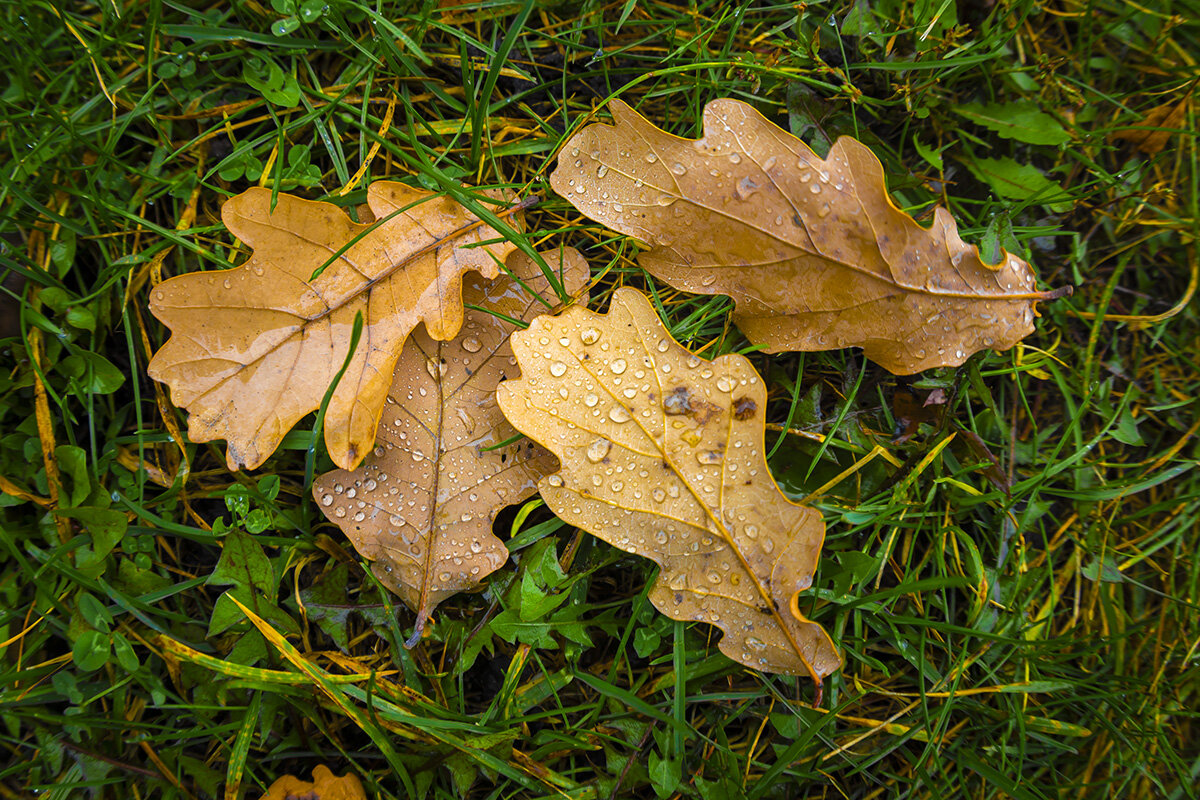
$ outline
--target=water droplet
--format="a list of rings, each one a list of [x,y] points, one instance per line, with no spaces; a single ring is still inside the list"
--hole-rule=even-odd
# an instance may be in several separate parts
[[[722,579],[720,574],[714,571],[707,574],[707,580],[711,583],[715,585],[720,583]]]
[[[624,487],[624,485],[622,481],[617,480],[612,482],[611,486],[611,490],[618,493],[622,491]]]
[[[829,203],[824,203],[817,213],[819,218],[824,218],[829,215],[831,211],[831,207]]]
[[[712,274],[708,274],[701,278],[700,282],[702,286],[706,287],[710,286],[714,284],[716,280],[716,276]]]
[[[446,571],[442,571],[438,576],[440,581],[445,582],[449,582],[451,579],[451,573]]]
[[[762,548],[765,553],[771,553],[776,545],[773,540],[769,538],[765,538],[761,545]]]
[[[638,391],[636,387],[627,387],[623,392],[624,396],[629,399],[633,399],[637,395]]]
[[[608,166],[601,164],[597,170],[597,178],[604,178],[608,171]]]
[[[734,387],[734,382],[727,376],[721,376],[716,383],[717,388],[721,391],[726,392],[730,392]]]
[[[678,176],[686,175],[687,169],[683,164],[677,162],[671,165],[671,172]]]
[[[729,156],[729,161],[734,164],[739,164],[741,161],[741,156],[737,153],[731,153]]]
[[[462,344],[463,349],[471,353],[475,353],[480,351],[483,345],[477,337],[469,336],[463,339]]]
[[[547,482],[550,486],[557,487],[561,487],[563,484],[563,480],[561,476],[557,474],[554,474],[547,477]]]
[[[583,401],[586,406],[590,407],[594,407],[598,403],[599,399],[597,395],[593,393],[589,392],[584,396]]]
[[[586,192],[586,187],[582,184],[575,187],[576,193],[582,194]]]
[[[230,279],[226,278],[223,282],[223,287],[228,290],[232,288],[232,283]]]
[[[611,442],[603,438],[598,438],[591,443],[587,449],[586,454],[588,460],[592,463],[600,463],[608,454],[611,448]]]
[[[580,340],[585,345],[590,345],[595,343],[601,335],[597,329],[588,327],[580,331]]]
[[[703,465],[713,465],[722,463],[724,457],[722,452],[713,450],[715,451],[703,451],[697,452],[696,457],[697,461]]]
[[[670,345],[667,339],[661,339],[657,345],[658,352],[663,353],[667,352]]]
[[[760,651],[766,648],[766,643],[756,637],[746,637],[745,641],[746,645]]]
[[[365,518],[364,512],[359,511],[354,514],[353,519],[358,522],[362,522]]]
[[[330,494],[326,494],[321,498],[322,505],[326,506],[330,506],[333,501],[333,496]]]
[[[621,375],[626,371],[627,365],[624,359],[618,358],[610,363],[609,370],[615,375]]]
[[[551,374],[555,377],[560,377],[565,374],[567,367],[562,361],[557,361],[552,363],[549,369]]]
[[[665,491],[661,488],[656,487],[651,494],[654,501],[660,503],[664,501],[666,496]]]
[[[611,409],[608,416],[611,421],[618,424],[623,423],[632,418],[624,407],[618,405]]]
[[[809,188],[809,189],[812,194],[819,194],[821,190],[820,184],[813,183]]]
[[[671,578],[669,585],[672,590],[682,590],[687,588],[688,582],[687,573],[679,572]]]
[[[748,538],[753,539],[757,538],[758,532],[757,525],[750,524],[745,526],[744,533]]]
[[[746,201],[759,187],[757,183],[748,176],[744,176],[739,180],[735,186],[734,193],[738,200]]]

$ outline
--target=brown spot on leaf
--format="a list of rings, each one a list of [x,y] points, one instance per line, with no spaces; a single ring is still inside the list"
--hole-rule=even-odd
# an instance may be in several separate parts
[[[733,414],[735,419],[741,421],[753,418],[757,409],[757,403],[748,397],[741,397],[733,400]]]
[[[664,412],[670,416],[690,415],[692,413],[691,402],[691,394],[687,387],[681,386],[675,388],[664,398],[663,403]]]

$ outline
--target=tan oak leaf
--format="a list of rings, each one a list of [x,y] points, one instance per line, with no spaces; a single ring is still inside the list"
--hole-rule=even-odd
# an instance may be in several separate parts
[[[865,355],[896,374],[908,374],[934,367],[959,365],[979,349],[1005,350],[1033,331],[1035,302],[1069,294],[1069,290],[1038,292],[1030,265],[1006,252],[995,267],[984,263],[976,247],[964,243],[949,212],[938,206],[927,229],[897,207],[886,191],[882,165],[866,146],[849,137],[839,138],[825,159],[741,101],[725,99],[711,102],[704,109],[704,137],[693,141],[664,133],[619,100],[611,104],[614,123],[588,125],[563,146],[551,185],[588,217],[651,245],[638,262],[654,275],[677,288],[697,294],[727,294],[735,300],[734,321],[746,336],[770,352],[862,347]]]
[[[235,269],[185,274],[165,281],[152,290],[150,309],[173,333],[148,366],[150,376],[170,386],[173,403],[189,411],[189,437],[195,441],[226,440],[229,469],[258,467],[275,450],[288,430],[303,416],[317,409],[347,357],[356,315],[363,315],[361,339],[328,405],[324,431],[328,451],[337,465],[352,469],[370,449],[399,351],[411,331],[422,321],[433,339],[453,338],[462,324],[461,277],[470,270],[491,278],[514,246],[453,200],[395,182],[375,182],[368,188],[368,205],[376,220],[367,225],[354,222],[337,206],[255,188],[228,200],[221,217],[231,232],[255,250],[248,261]]]
[[[287,774],[273,782],[261,800],[367,800],[367,796],[359,778],[351,772],[339,778],[325,765],[317,765],[312,771],[313,780],[309,782]]]
[[[510,320],[527,320],[559,302],[547,278],[529,257],[515,250],[506,261],[510,272],[490,282],[474,275],[464,280],[465,325],[452,341],[436,341],[420,327],[411,335],[397,362],[374,448],[358,469],[328,471],[314,482],[313,495],[326,516],[344,531],[381,581],[418,614],[412,641],[418,639],[433,608],[448,596],[473,587],[507,560],[509,552],[491,530],[495,513],[536,493],[536,480],[557,468],[555,458],[526,438],[492,449],[518,436],[496,405],[496,383],[518,373],[508,337],[516,327]],[[542,253],[568,295],[578,297],[588,281],[588,265],[576,250]]]
[[[503,382],[497,390],[501,408],[515,427],[559,457],[561,470],[540,480],[541,494],[554,514],[626,551],[653,559],[663,568],[648,594],[654,606],[675,619],[713,623],[724,632],[719,648],[732,659],[757,670],[810,676],[818,683],[841,665],[839,654],[822,628],[799,613],[799,594],[810,586],[825,533],[820,513],[786,499],[768,471],[764,449],[766,386],[745,357],[729,354],[708,362],[690,353],[669,336],[644,294],[626,287],[614,293],[609,313],[600,315],[575,306],[556,316],[542,316],[512,339],[522,378]]]

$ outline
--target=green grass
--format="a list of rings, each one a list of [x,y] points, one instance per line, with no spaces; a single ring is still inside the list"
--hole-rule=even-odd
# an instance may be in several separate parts
[[[1200,5],[1195,3],[865,2],[846,4],[474,3],[468,5],[259,2],[51,4],[0,2],[4,88],[0,98],[0,478],[0,798],[257,798],[276,777],[322,765],[359,774],[372,798],[1005,798],[1187,798],[1200,794],[1200,615],[1198,390],[1196,105]],[[418,648],[402,648],[413,615],[380,588],[310,500],[308,480],[330,464],[303,422],[263,468],[250,475],[227,472],[221,445],[187,442],[185,418],[144,372],[166,332],[146,311],[149,288],[162,278],[244,259],[218,220],[222,200],[256,183],[352,206],[372,179],[391,178],[443,189],[463,184],[541,194],[526,242],[584,249],[595,277],[594,308],[621,284],[653,289],[676,336],[704,354],[747,350],[724,299],[683,296],[639,270],[634,244],[580,217],[546,182],[558,146],[618,95],[679,136],[698,136],[703,103],[720,96],[744,99],[821,151],[839,134],[856,134],[880,156],[897,201],[918,216],[946,203],[970,240],[1028,255],[1045,286],[1075,285],[1074,297],[1042,306],[1038,332],[1014,351],[976,356],[961,368],[896,379],[852,351],[751,357],[770,385],[771,467],[784,490],[819,507],[829,526],[821,567],[802,606],[832,634],[846,658],[815,710],[807,682],[750,672],[718,653],[713,628],[665,619],[645,599],[654,567],[559,523],[535,500],[502,517],[496,528],[521,558],[492,577],[487,591],[445,602]],[[1148,155],[1119,137],[1157,106],[1185,103],[1164,150]],[[570,598],[520,631],[492,624],[504,610],[561,592]],[[900,434],[896,399],[907,392],[918,407],[938,388],[947,399]],[[224,594],[230,585],[278,634],[259,634]],[[1017,107],[1037,115],[1015,134],[1010,122]]]

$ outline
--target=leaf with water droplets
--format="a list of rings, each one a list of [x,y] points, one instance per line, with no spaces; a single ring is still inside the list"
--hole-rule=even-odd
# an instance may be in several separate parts
[[[727,294],[735,300],[734,321],[751,341],[771,352],[861,347],[866,355],[894,373],[907,374],[934,367],[959,365],[979,349],[1007,349],[1032,332],[1036,302],[1070,294],[1069,290],[1038,292],[1030,265],[1007,252],[995,267],[983,263],[977,248],[963,242],[949,213],[938,206],[928,229],[895,206],[886,190],[881,164],[866,146],[848,136],[838,140],[825,160],[743,102],[728,99],[709,102],[704,111],[704,138],[685,140],[658,129],[619,100],[611,105],[615,125],[588,125],[563,147],[551,185],[588,217],[651,245],[639,260],[648,271],[677,288],[699,294]]]
[[[189,411],[189,436],[194,442],[226,438],[229,469],[257,467],[273,452],[292,425],[318,407],[347,356],[356,314],[364,316],[360,343],[328,404],[324,431],[328,451],[337,465],[352,469],[370,448],[399,351],[412,329],[422,321],[434,339],[454,338],[462,324],[461,277],[471,269],[491,278],[514,246],[452,199],[393,182],[375,182],[366,193],[373,223],[355,223],[337,206],[255,188],[228,200],[221,213],[228,230],[255,249],[249,261],[236,269],[180,275],[155,287],[149,308],[174,334],[148,364],[150,376],[170,385],[172,401]]]
[[[654,559],[663,568],[648,595],[655,606],[673,618],[713,623],[725,631],[719,648],[738,662],[763,671],[809,675],[817,682],[838,668],[841,659],[823,628],[800,615],[798,595],[810,586],[825,532],[820,513],[789,501],[779,490],[767,467],[764,450],[766,386],[745,357],[729,354],[709,362],[693,355],[669,337],[646,297],[632,288],[616,290],[610,311],[603,316],[575,306],[556,316],[543,316],[511,338],[522,378],[503,382],[497,390],[500,407],[515,427],[559,457],[561,470],[540,480],[539,488],[548,506],[561,518],[629,552]]]
[[[422,327],[412,333],[397,362],[373,449],[358,469],[329,471],[314,481],[313,494],[324,514],[343,530],[381,582],[417,612],[414,642],[433,608],[450,595],[474,587],[509,557],[505,546],[491,531],[495,513],[536,493],[536,480],[555,469],[555,458],[526,439],[488,450],[517,436],[498,408],[494,391],[498,381],[519,373],[508,339],[515,326],[505,319],[526,320],[548,308],[530,290],[552,305],[557,299],[545,276],[529,257],[514,250],[506,265],[519,282],[504,275],[490,282],[476,276],[464,279],[463,300],[468,307],[460,334],[451,341],[434,340]],[[588,265],[576,250],[543,253],[569,295],[579,295],[588,279]]]

